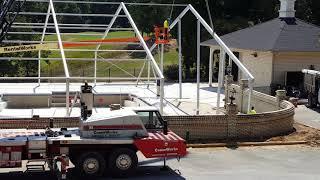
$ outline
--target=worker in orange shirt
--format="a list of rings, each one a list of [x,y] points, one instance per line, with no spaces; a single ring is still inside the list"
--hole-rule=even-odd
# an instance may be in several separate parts
[[[160,31],[161,32],[159,27],[158,26],[154,26],[155,38],[157,44],[158,44],[160,35]]]

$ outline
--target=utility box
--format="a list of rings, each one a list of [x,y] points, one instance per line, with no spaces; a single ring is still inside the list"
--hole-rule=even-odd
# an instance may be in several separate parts
[[[92,90],[92,86],[89,86],[86,82],[85,85],[81,86],[81,94],[80,98],[81,104],[84,104],[87,108],[87,112],[88,116],[91,116],[92,114],[93,104],[94,100]]]
[[[320,71],[310,70],[305,69],[302,71],[305,75],[304,82],[304,91],[307,93],[308,97],[308,106],[312,108],[318,107],[318,106],[320,103]]]

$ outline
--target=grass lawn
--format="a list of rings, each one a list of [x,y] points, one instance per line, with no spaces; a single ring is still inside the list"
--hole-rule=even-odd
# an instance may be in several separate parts
[[[112,61],[111,63],[107,62],[97,62],[97,77],[109,77],[109,73],[114,77],[130,77],[130,75],[119,69],[117,66],[133,75],[138,76],[142,66],[143,66],[144,62],[136,61]],[[94,62],[88,61],[69,61],[68,63],[69,69],[71,76],[93,76]],[[42,71],[43,76],[58,76],[64,74],[62,62],[60,61],[42,61],[41,65]],[[104,58],[111,58],[128,59],[134,58],[130,52],[100,52],[98,55]],[[61,37],[65,41],[74,41],[72,42],[91,40],[100,39],[103,34],[100,36],[89,36],[69,35],[65,35]],[[171,48],[167,53],[166,51],[164,57],[165,65],[176,64],[178,63],[178,54],[175,48]],[[94,58],[94,52],[66,52],[66,58]],[[115,32],[110,32],[107,39],[114,38],[119,38],[134,37],[134,32],[130,31],[119,31]],[[107,44],[101,46],[100,50],[117,50],[128,49],[128,45],[105,45]],[[61,58],[59,51],[51,51],[47,57],[54,58]],[[55,35],[50,35],[45,38],[46,41],[56,41],[57,39]],[[96,44],[92,46],[80,47],[74,49],[90,49],[94,50],[96,48]],[[143,72],[142,78],[147,76],[147,63]],[[144,58],[146,53],[139,53],[140,57],[138,58]],[[159,61],[158,55],[155,55],[156,60]],[[93,32],[84,32],[88,34]],[[152,70],[151,75],[152,77]]]

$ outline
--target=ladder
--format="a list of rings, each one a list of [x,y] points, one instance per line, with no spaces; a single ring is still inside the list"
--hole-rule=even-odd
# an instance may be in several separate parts
[[[26,172],[45,172],[46,168],[46,162],[47,164],[46,160],[45,160],[39,159],[41,160],[28,160],[26,166]]]
[[[25,2],[25,0],[21,2],[22,1],[10,0],[3,0],[2,4],[0,4],[0,44],[6,35],[9,29],[15,20],[20,11],[23,6]]]

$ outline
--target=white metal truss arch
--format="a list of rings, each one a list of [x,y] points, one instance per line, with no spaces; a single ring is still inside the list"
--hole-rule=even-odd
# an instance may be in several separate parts
[[[41,41],[35,41],[9,40],[4,40],[3,43],[32,44],[36,43],[40,44],[49,43],[57,43],[60,45],[56,49],[49,49],[53,51],[59,51],[61,55],[61,58],[48,58],[48,60],[62,60],[65,76],[66,77],[41,77],[40,64],[42,50],[38,50],[38,59],[31,58],[20,58],[20,60],[39,60],[39,73],[38,77],[0,77],[0,79],[6,80],[10,79],[14,80],[21,79],[29,79],[38,80],[40,86],[41,80],[57,79],[62,80],[66,80],[66,108],[69,113],[69,88],[70,80],[93,80],[96,84],[97,80],[111,79],[122,80],[126,79],[131,80],[148,80],[160,80],[160,111],[163,112],[164,89],[163,62],[163,57],[161,57],[160,64],[160,68],[151,52],[156,48],[156,44],[149,48],[137,27],[126,6],[127,5],[134,5],[143,6],[147,5],[152,6],[174,6],[171,4],[144,3],[105,2],[93,1],[76,1],[68,0],[64,1],[60,0],[25,0],[28,2],[33,2],[48,3],[48,8],[46,13],[40,13],[41,15],[45,15],[45,22],[36,24],[21,23],[17,22],[13,24],[13,28],[24,28],[28,29],[36,28],[43,29],[42,33],[40,32],[21,32],[21,33],[26,35],[41,34]],[[109,51],[100,49],[101,45],[105,43],[101,41],[94,50],[87,50],[94,53],[94,58],[88,58],[87,60],[94,60],[94,77],[74,77],[70,76],[67,61],[77,59],[67,58],[66,59],[65,52],[77,50],[64,49],[63,44],[67,42],[62,40],[61,36],[69,33],[61,33],[60,29],[83,29],[92,28],[89,30],[104,30],[104,34],[101,38],[102,40],[106,38],[111,30],[126,30],[129,28],[113,28],[114,23],[119,17],[128,19],[132,29],[136,35],[143,50],[136,50],[138,51],[146,53],[146,58],[140,60],[145,61],[138,77],[127,77],[129,78],[113,77],[109,78],[97,77],[97,61],[115,61],[118,59],[105,59],[100,57],[98,52]],[[197,114],[200,110],[200,60],[201,56],[200,47],[200,31],[201,25],[207,30],[218,43],[221,49],[222,54],[228,54],[230,58],[248,78],[250,90],[248,108],[250,107],[254,78],[252,75],[207,23],[191,5],[181,4],[173,4],[177,7],[186,7],[170,25],[171,30],[178,24],[179,64],[179,97],[182,98],[182,53],[181,44],[183,43],[181,40],[181,20],[189,11],[198,19],[197,26]],[[118,8],[114,14],[88,14],[64,13],[56,12],[54,5],[56,3],[78,3],[87,4],[118,5]],[[93,17],[95,16],[108,17],[112,18],[108,25],[100,24],[91,24],[87,25],[77,24],[63,24],[58,22],[57,16],[87,16]],[[223,83],[224,73],[222,64],[224,64],[224,59],[222,55],[219,77],[218,98],[217,105],[218,109],[220,105],[220,96]],[[53,34],[57,35],[57,41],[45,41],[45,36],[49,34]],[[147,78],[141,77],[141,72],[147,65],[148,69]],[[39,15],[39,12],[21,12],[21,14],[34,15]],[[6,59],[13,59],[17,57],[2,57],[0,60]],[[48,29],[54,29],[56,33],[47,32]],[[20,32],[9,32],[7,34],[19,34]],[[85,36],[89,33],[81,33],[77,35]],[[49,18],[53,17],[53,22],[49,23]],[[153,74],[155,78],[150,78],[151,74]],[[120,14],[121,10],[124,14]],[[77,42],[80,44],[83,42]],[[130,43],[134,44],[138,43]]]

